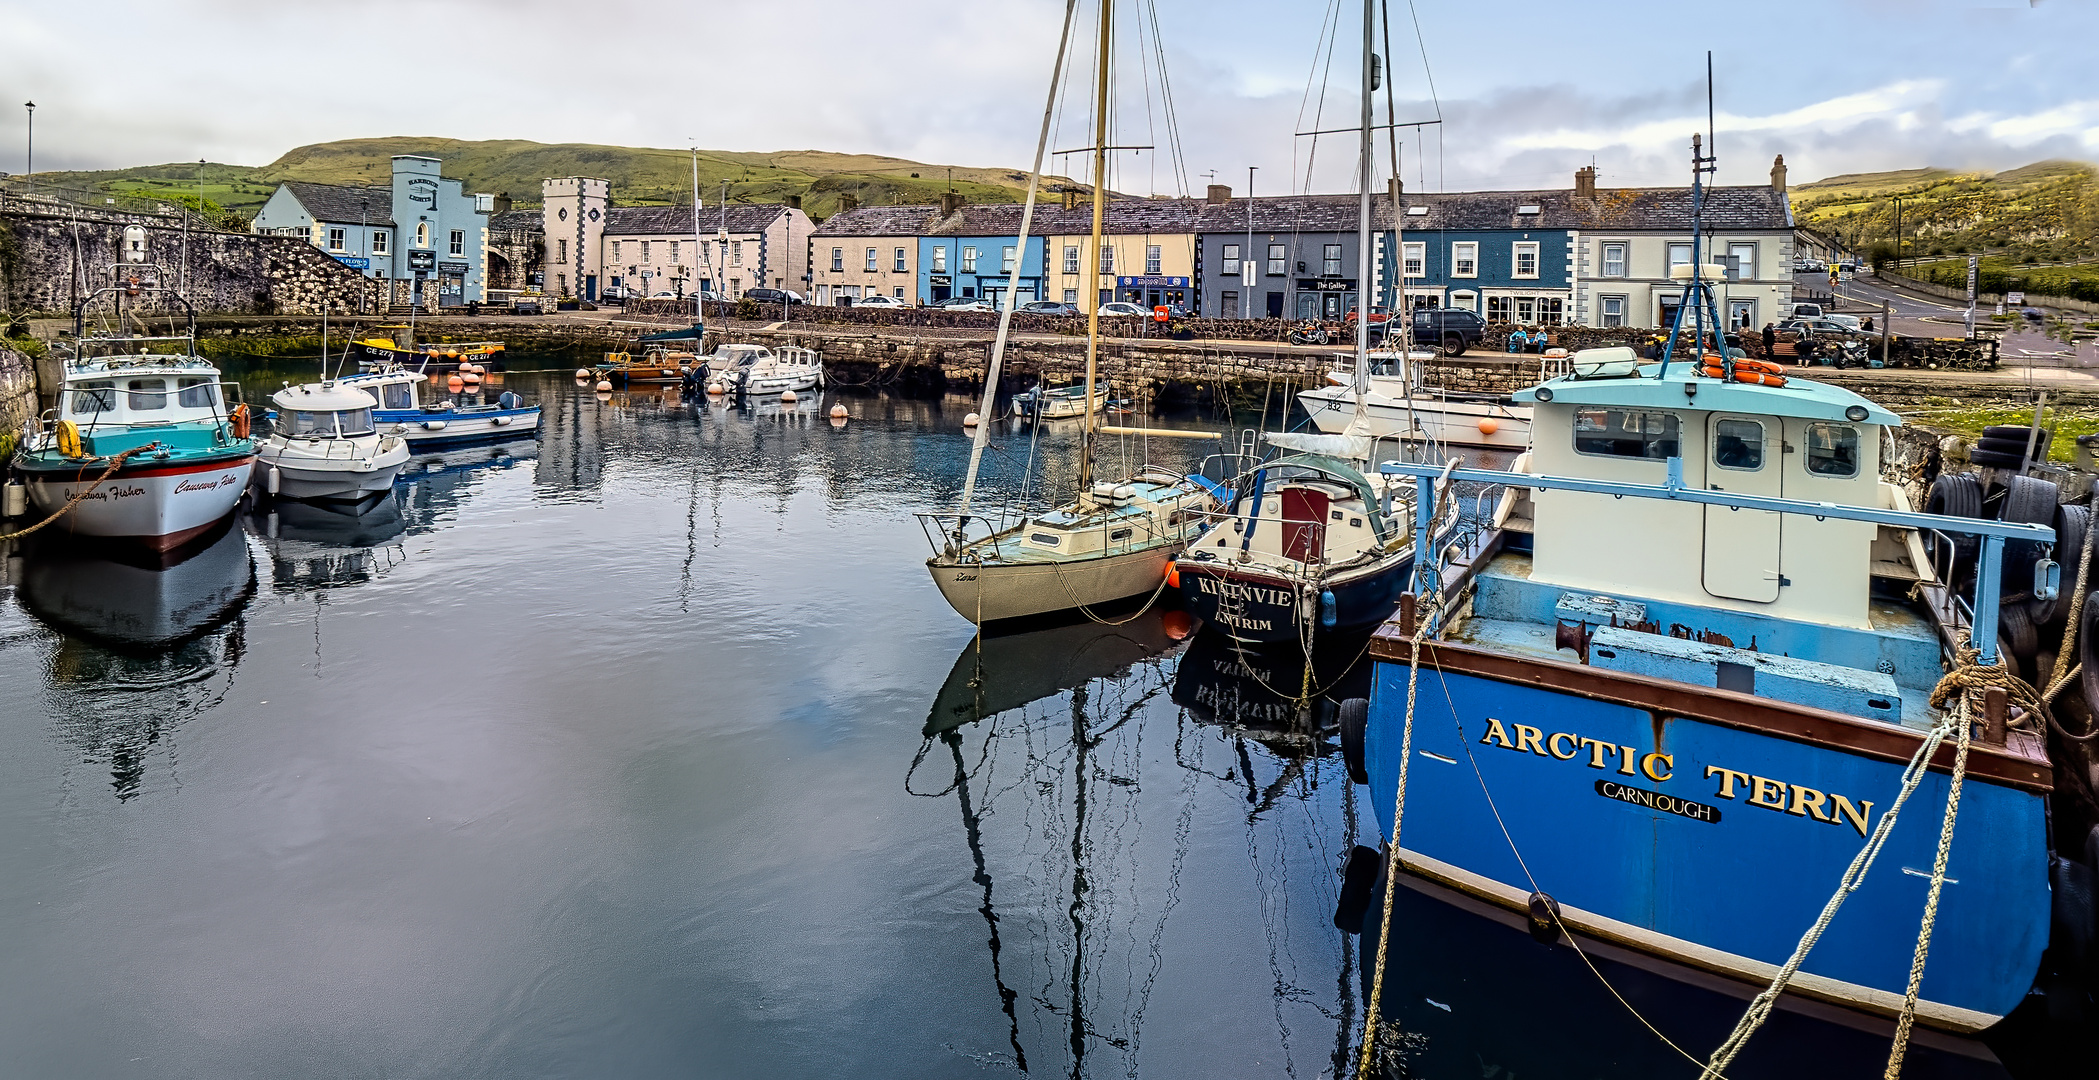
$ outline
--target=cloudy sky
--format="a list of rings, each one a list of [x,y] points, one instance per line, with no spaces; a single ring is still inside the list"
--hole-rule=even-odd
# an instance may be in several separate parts
[[[35,101],[38,171],[200,159],[262,165],[295,145],[359,136],[421,135],[763,151],[806,148],[887,154],[931,162],[1024,168],[1032,151],[1063,12],[1063,0],[996,0],[976,4],[807,0],[767,3],[504,0],[100,0],[92,5],[0,0],[1,101]],[[2099,88],[2089,77],[2099,6],[2082,0],[1784,0],[1750,7],[1650,0],[1390,0],[1398,117],[1444,121],[1407,140],[1403,167],[1409,187],[1448,190],[1569,185],[1573,168],[1594,161],[1605,185],[1683,181],[1689,134],[1704,127],[1704,51],[1715,53],[1721,182],[1764,182],[1774,153],[1785,153],[1795,182],[1846,172],[1929,165],[2001,169],[2053,156],[2099,161]],[[1251,164],[1259,193],[1351,188],[1346,138],[1304,139],[1325,83],[1323,128],[1353,123],[1361,6],[1352,0],[1123,0],[1118,6],[1116,141],[1161,149],[1119,155],[1117,189],[1171,191],[1211,173],[1242,190]],[[0,109],[0,172],[23,168],[24,109]],[[1055,151],[1088,141],[1082,96],[1060,113]],[[1157,78],[1154,24],[1163,43],[1174,125]],[[1177,130],[1183,169],[1165,152]],[[1091,64],[1091,45],[1079,43],[1075,64]],[[1339,56],[1323,57],[1338,22]]]

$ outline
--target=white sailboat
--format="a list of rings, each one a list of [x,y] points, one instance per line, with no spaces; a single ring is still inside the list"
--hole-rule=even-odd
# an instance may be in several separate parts
[[[1092,461],[1101,391],[1097,389],[1099,319],[1097,307],[1089,317],[1086,376],[1079,397],[1083,416],[1079,492],[1071,502],[972,538],[972,500],[990,425],[977,426],[961,499],[955,514],[920,514],[936,550],[926,565],[943,597],[959,613],[979,625],[1073,609],[1085,609],[1164,591],[1168,564],[1220,506],[1211,486],[1196,479],[1160,470],[1145,470],[1122,482],[1094,482]],[[1091,265],[1098,265],[1103,232],[1112,0],[1101,0],[1096,75]],[[1032,224],[1042,165],[1071,29],[1071,10],[1068,6],[1020,228],[1019,247],[1024,250]],[[985,385],[982,414],[991,415],[1013,311],[1019,299],[1019,260],[1014,261]]]

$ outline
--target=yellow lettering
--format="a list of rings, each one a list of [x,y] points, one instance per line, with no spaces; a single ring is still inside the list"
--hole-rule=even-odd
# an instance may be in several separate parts
[[[1584,737],[1579,740],[1579,745],[1589,749],[1591,754],[1590,767],[1598,769],[1606,768],[1606,756],[1616,749],[1613,745],[1591,738]]]
[[[1705,778],[1712,778],[1717,772],[1721,777],[1721,783],[1715,797],[1730,799],[1735,799],[1735,785],[1738,781],[1745,784],[1750,780],[1749,774],[1714,766],[1708,766],[1705,773]]]
[[[1644,755],[1640,760],[1640,770],[1651,780],[1657,782],[1667,781],[1673,774],[1673,755],[1654,752]],[[1658,771],[1654,765],[1658,761],[1668,768],[1664,771]]]
[[[1787,784],[1757,776],[1751,777],[1752,791],[1748,801],[1752,804],[1782,810],[1786,809],[1786,800]]]
[[[1788,808],[1788,813],[1804,816],[1813,816],[1816,820],[1827,822],[1832,820],[1824,810],[1825,795],[1820,791],[1793,783],[1792,788],[1792,800]]]
[[[1636,747],[1621,745],[1615,748],[1620,752],[1620,765],[1617,771],[1624,775],[1635,775],[1634,764],[1634,757],[1637,752]]]
[[[1832,805],[1833,821],[1838,820],[1849,822],[1862,837],[1866,836],[1873,806],[1873,802],[1861,800],[1861,805],[1856,806],[1847,798],[1839,794],[1831,793],[1829,797]]]
[[[1543,732],[1537,728],[1526,725],[1519,724],[1515,726],[1517,735],[1515,749],[1520,751],[1527,749],[1542,756],[1548,755],[1542,745]]]
[[[1579,752],[1575,734],[1561,732],[1552,734],[1547,741],[1547,747],[1553,757],[1560,760],[1568,760],[1577,756]],[[1558,751],[1563,739],[1568,741],[1569,748],[1567,752],[1563,754]]]
[[[1504,748],[1515,748],[1502,723],[1497,719],[1489,717],[1487,721],[1488,727],[1481,740],[1482,743],[1493,742]]]

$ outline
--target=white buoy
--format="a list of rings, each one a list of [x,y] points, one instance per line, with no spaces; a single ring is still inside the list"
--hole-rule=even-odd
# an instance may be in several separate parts
[[[273,496],[279,494],[281,485],[281,472],[278,467],[272,466],[267,473],[266,484],[268,493]]]
[[[595,388],[598,393],[608,393],[612,391],[613,387],[611,381],[604,379],[600,379],[596,384]]]
[[[787,390],[782,392],[779,399],[782,403],[791,404],[797,401],[797,395],[791,390]]]
[[[4,497],[0,497],[0,516],[12,518],[23,516],[26,512],[26,486],[18,481],[10,481],[4,487]]]
[[[841,404],[836,404],[830,409],[829,415],[832,419],[843,420],[848,418],[849,413],[845,406]]]
[[[978,413],[972,412],[965,416],[963,423],[964,428],[973,428],[979,426],[981,419]]]
[[[589,379],[591,372],[587,369],[578,369],[575,374],[575,380],[582,381]]]

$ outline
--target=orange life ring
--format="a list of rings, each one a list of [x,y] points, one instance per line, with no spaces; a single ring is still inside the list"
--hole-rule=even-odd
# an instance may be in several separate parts
[[[1745,370],[1780,376],[1785,370],[1779,365],[1772,362],[1743,358],[1734,360],[1734,367],[1738,372]]]
[[[1773,387],[1784,387],[1787,383],[1787,378],[1782,375],[1745,369],[1738,360],[1732,380],[1752,385],[1761,385]],[[1727,377],[1723,369],[1716,367],[1700,368],[1700,374],[1707,377],[1719,379]]]
[[[230,415],[231,428],[235,438],[244,440],[250,438],[251,428],[251,414],[249,408],[246,404],[240,404],[233,409]]]

